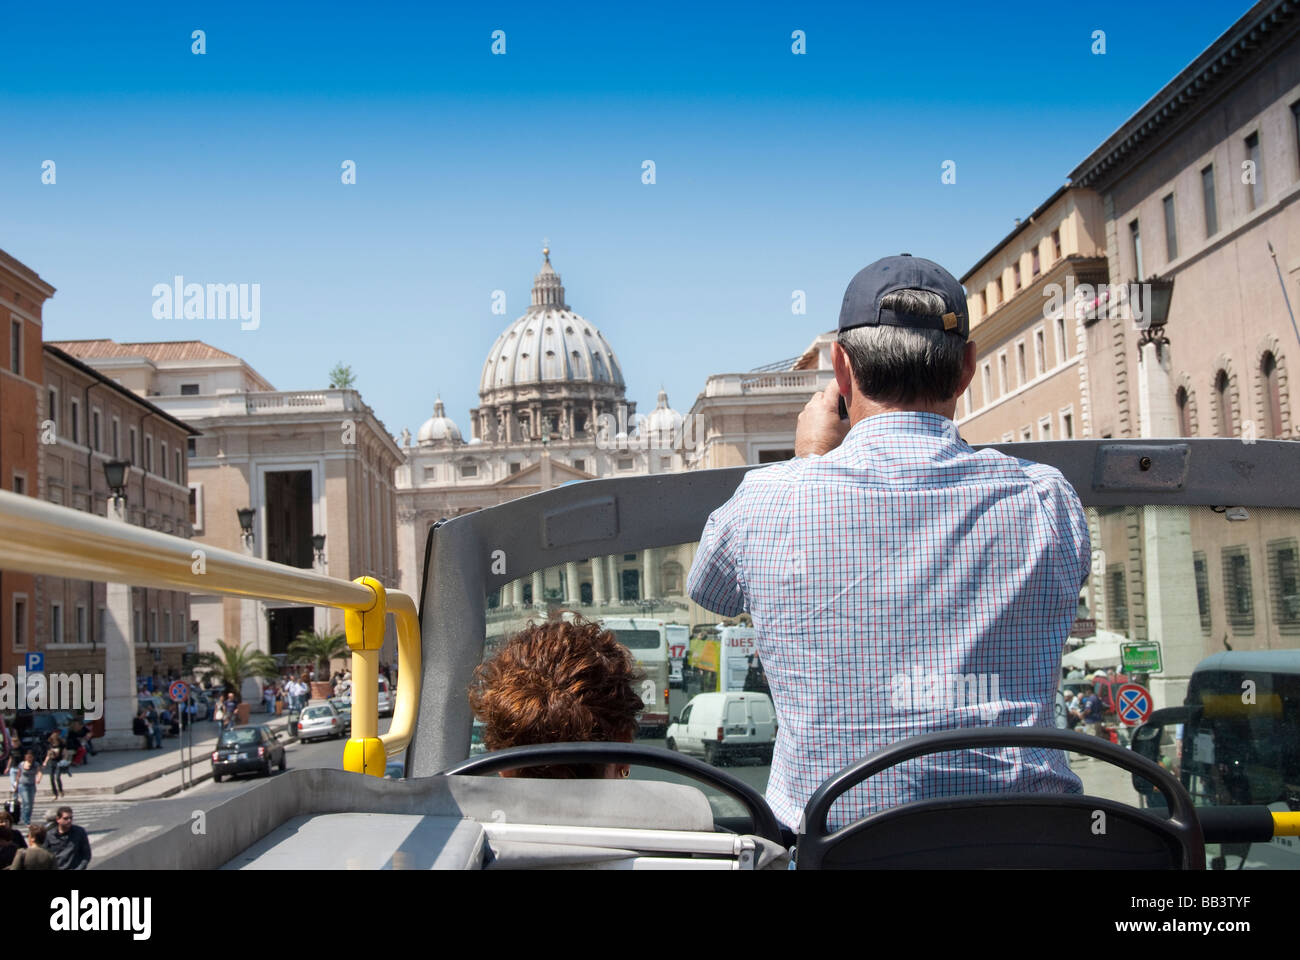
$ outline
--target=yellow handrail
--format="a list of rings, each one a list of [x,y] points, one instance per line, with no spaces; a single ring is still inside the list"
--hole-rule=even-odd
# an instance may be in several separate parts
[[[345,749],[345,769],[383,776],[386,757],[402,752],[410,741],[416,716],[421,658],[418,622],[414,600],[403,592],[389,591],[371,577],[350,582],[305,569],[287,566],[0,490],[0,569],[202,594],[217,594],[329,606],[345,610],[349,645],[353,650],[354,737]],[[393,721],[387,734],[378,738],[377,689],[378,650],[383,643],[385,610],[394,614],[398,633],[399,675],[404,681],[398,688]]]

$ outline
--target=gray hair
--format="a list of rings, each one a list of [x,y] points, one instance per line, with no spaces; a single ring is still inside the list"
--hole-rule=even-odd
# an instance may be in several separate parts
[[[956,395],[962,373],[967,339],[944,331],[882,325],[858,327],[838,332],[838,342],[847,353],[857,387],[871,400],[884,403],[936,403],[950,400]],[[904,289],[885,295],[881,301],[881,308],[923,317],[941,318],[947,309],[941,297],[927,290]]]

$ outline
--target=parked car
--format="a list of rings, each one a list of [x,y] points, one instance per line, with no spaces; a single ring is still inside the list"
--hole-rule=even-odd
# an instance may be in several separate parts
[[[776,714],[770,696],[755,692],[701,693],[693,698],[669,727],[667,733],[667,749],[701,756],[711,764],[722,765],[736,757],[755,757],[761,762],[770,764],[777,730]]]
[[[344,723],[335,707],[328,701],[311,704],[303,709],[297,722],[297,735],[300,741],[304,743],[314,739],[336,739],[344,736]]]
[[[224,776],[257,771],[264,776],[270,776],[274,765],[282,771],[287,768],[286,752],[277,735],[267,725],[250,725],[225,730],[221,734],[216,747],[211,756],[214,782],[220,782]]]
[[[377,704],[379,716],[392,716],[394,711],[393,696],[386,678],[381,675],[378,680],[379,687]]]
[[[351,728],[351,702],[350,698],[344,697],[335,697],[328,701],[337,711],[344,723],[344,733],[350,736]]]

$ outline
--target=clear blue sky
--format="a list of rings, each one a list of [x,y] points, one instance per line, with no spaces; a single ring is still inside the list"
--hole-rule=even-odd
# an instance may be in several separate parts
[[[466,433],[483,360],[496,335],[525,308],[545,236],[573,308],[601,328],[622,362],[631,398],[648,411],[661,384],[684,413],[711,372],[741,371],[800,352],[817,332],[833,327],[844,287],[854,271],[879,256],[905,251],[939,260],[959,276],[1059,185],[1071,169],[1247,9],[1248,3],[1100,2],[1085,10],[1048,5],[744,3],[715,8],[655,1],[649,4],[441,4],[96,3],[7,5],[0,86],[0,245],[59,289],[45,309],[46,339],[203,340],[243,357],[280,389],[320,388],[336,360],[351,363],[364,396],[394,434],[429,417],[436,392]],[[261,283],[261,328],[245,332],[233,321],[153,319],[151,287],[178,274],[199,283]],[[807,291],[808,315],[791,315],[792,290]],[[490,313],[494,289],[507,292],[507,316]],[[792,30],[806,31],[807,55],[791,54]],[[342,161],[356,162],[357,185],[340,184]],[[206,30],[206,55],[191,54],[192,30]],[[506,55],[490,54],[493,30],[506,31]],[[56,161],[57,184],[40,183],[44,160]],[[956,162],[957,184],[940,183],[943,161]],[[656,162],[657,184],[640,182],[645,159]],[[1106,55],[1090,53],[1096,29],[1106,31]]]

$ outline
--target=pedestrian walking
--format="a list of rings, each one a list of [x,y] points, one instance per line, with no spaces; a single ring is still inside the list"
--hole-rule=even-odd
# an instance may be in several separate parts
[[[42,776],[41,768],[36,760],[34,751],[27,750],[19,766],[17,780],[17,793],[18,799],[21,804],[21,811],[24,825],[30,824],[32,812],[35,801],[36,788]]]
[[[42,766],[47,769],[53,797],[58,800],[63,794],[62,775],[65,768],[61,766],[64,756],[64,743],[58,731],[53,731],[48,739],[48,747]]]
[[[65,870],[85,870],[89,864],[92,856],[88,834],[84,828],[74,824],[72,807],[60,806],[56,813],[56,829],[47,833],[44,846],[54,858],[58,869]]]

